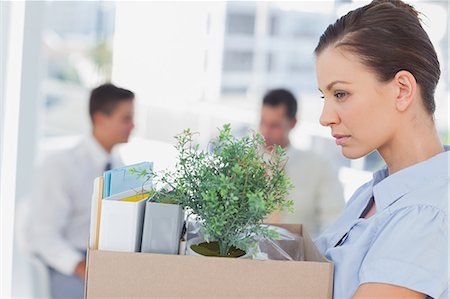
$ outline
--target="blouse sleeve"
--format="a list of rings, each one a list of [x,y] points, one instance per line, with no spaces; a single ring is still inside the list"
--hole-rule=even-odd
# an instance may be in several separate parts
[[[430,206],[414,206],[403,208],[392,213],[381,225],[373,239],[359,272],[360,283],[385,283],[404,287],[427,295],[433,298],[440,298],[447,288],[448,278],[448,222],[446,214],[438,208]]]

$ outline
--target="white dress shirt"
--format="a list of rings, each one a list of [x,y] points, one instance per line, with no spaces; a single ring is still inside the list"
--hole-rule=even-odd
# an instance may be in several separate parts
[[[31,200],[31,213],[28,234],[30,249],[37,255],[49,266],[64,274],[72,275],[77,264],[86,257],[81,253],[87,249],[89,235],[91,199],[94,179],[102,174],[109,161],[112,167],[122,166],[120,159],[115,155],[108,154],[93,136],[88,136],[74,147],[67,150],[61,151],[46,158],[36,173],[35,185]]]
[[[293,200],[294,204],[295,212],[291,213],[284,211],[280,213],[275,213],[268,217],[267,222],[292,223],[301,223],[311,236],[315,237],[333,222],[336,220],[343,210],[345,204],[342,186],[338,178],[337,171],[334,169],[329,161],[310,151],[305,151],[294,148],[290,145],[285,149],[288,159],[285,169],[287,175],[291,180],[294,186],[289,193],[288,198]]]

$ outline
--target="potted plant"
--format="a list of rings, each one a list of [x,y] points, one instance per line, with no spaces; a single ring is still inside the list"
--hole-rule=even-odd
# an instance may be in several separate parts
[[[200,150],[199,145],[194,143],[194,133],[188,129],[176,137],[177,142],[176,147],[179,155],[175,170],[165,172],[161,174],[149,173],[142,173],[142,175],[152,176],[167,187],[162,192],[170,192],[172,200],[183,207],[199,221],[203,237],[197,244],[188,243],[187,253],[194,251],[202,255],[228,257],[238,257],[243,255],[256,244],[255,238],[267,238],[272,239],[277,237],[277,233],[262,224],[265,216],[275,211],[285,209],[292,210],[293,202],[285,198],[291,185],[284,171],[286,159],[284,150],[277,145],[269,154],[263,147],[265,141],[260,134],[254,133],[242,138],[234,138],[231,133],[231,127],[227,123],[219,132],[218,138],[211,142],[207,150]]]

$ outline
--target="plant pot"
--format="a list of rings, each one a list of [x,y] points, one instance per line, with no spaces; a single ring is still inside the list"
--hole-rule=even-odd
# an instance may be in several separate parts
[[[213,255],[203,255],[199,253],[198,253],[191,248],[191,246],[195,245],[199,245],[206,242],[205,241],[204,239],[200,237],[196,237],[198,238],[193,238],[187,241],[186,254],[186,255],[195,256],[203,256],[203,257],[207,256],[222,257],[218,255],[218,245],[214,246],[214,245],[209,246],[211,247],[216,247],[217,249],[217,256]],[[246,259],[252,259],[252,255],[251,252],[249,252],[244,254],[241,256],[235,258]],[[229,258],[234,258],[231,256],[229,256]],[[237,250],[241,251],[238,249],[237,249]],[[210,242],[213,243],[215,242]]]
[[[146,206],[144,220],[141,251],[149,253],[174,254],[178,254],[181,234],[184,221],[184,213],[180,205],[177,205],[165,203],[158,203],[147,201]]]

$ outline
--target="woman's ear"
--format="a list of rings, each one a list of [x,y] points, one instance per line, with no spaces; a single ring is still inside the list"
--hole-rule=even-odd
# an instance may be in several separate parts
[[[415,98],[417,90],[417,83],[415,77],[408,71],[402,70],[397,73],[394,78],[393,83],[396,85],[398,92],[396,99],[396,103],[395,103],[397,110],[402,112],[408,109]]]

